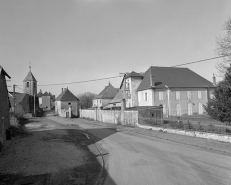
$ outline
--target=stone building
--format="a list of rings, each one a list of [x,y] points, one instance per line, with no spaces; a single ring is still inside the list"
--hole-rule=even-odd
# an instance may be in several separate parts
[[[93,108],[102,108],[108,104],[110,100],[112,100],[115,96],[118,93],[119,89],[113,87],[110,83],[110,81],[107,87],[106,85],[105,88],[92,100],[92,104]]]
[[[23,81],[23,92],[32,96],[35,96],[33,95],[37,96],[37,81],[31,71],[31,67],[30,66],[30,71],[28,73],[26,77]]]
[[[10,79],[11,78],[6,72],[3,68],[4,67],[0,66],[0,147],[3,145],[4,141],[6,138],[6,132],[7,130],[10,126],[10,116],[9,114],[10,110],[9,95],[7,87],[6,78],[6,77]]]
[[[187,68],[158,67],[151,66],[145,73],[136,73],[134,72],[126,74],[123,80],[120,88],[122,89],[124,98],[126,101],[126,107],[143,106],[158,106],[162,105],[164,115],[169,116],[179,116],[186,115],[201,114],[205,113],[204,106],[209,100],[215,88],[215,84],[214,84],[192,71]]]
[[[64,89],[62,87],[62,91],[60,95],[56,98],[55,105],[55,110],[56,114],[57,114],[61,117],[71,118],[72,117],[79,117],[79,100],[76,96],[72,94],[68,88]]]

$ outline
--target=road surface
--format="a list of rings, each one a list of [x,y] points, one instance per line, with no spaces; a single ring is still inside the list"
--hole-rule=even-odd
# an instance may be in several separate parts
[[[215,151],[165,140],[127,132],[118,130],[115,125],[101,123],[80,119],[66,120],[55,116],[57,117],[47,117],[59,123],[66,124],[74,127],[77,125],[93,136],[96,145],[101,151],[104,157],[107,174],[103,184],[108,185],[187,185],[231,185],[231,155]]]

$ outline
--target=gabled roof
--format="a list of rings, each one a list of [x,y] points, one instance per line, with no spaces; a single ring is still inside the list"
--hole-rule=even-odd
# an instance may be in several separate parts
[[[126,79],[130,77],[140,77],[142,80],[143,76],[144,78],[143,73],[138,73],[133,71],[130,73],[126,72],[123,77],[120,87],[121,90],[122,87],[125,79]]]
[[[21,93],[15,92],[15,104],[21,103],[25,96],[27,96],[27,94],[25,93]],[[10,98],[10,101],[13,105],[13,96],[13,92],[9,92],[12,96],[12,97],[8,97]]]
[[[190,87],[199,88],[211,87],[215,88],[215,86],[209,81],[194,72],[187,68],[183,68],[163,67],[156,67],[152,66],[144,73],[144,77],[137,90],[138,91],[149,89],[151,88],[150,83],[150,76],[153,76],[154,80],[154,88],[166,88],[167,85],[170,88],[192,88]]]
[[[37,81],[33,75],[31,71],[29,71],[26,77],[23,81],[33,81],[37,82]]]
[[[118,103],[120,103],[121,102],[123,97],[122,90],[121,88],[113,99],[109,101],[109,104]]]
[[[125,77],[125,79],[131,77],[138,77],[143,78],[143,75],[139,73],[132,71],[132,72],[127,74]]]
[[[63,90],[63,91],[56,99],[56,101],[79,101],[79,99],[68,90],[70,89],[67,89]]]
[[[94,99],[112,99],[114,98],[118,91],[118,89],[113,87],[109,82],[109,85],[104,88]]]
[[[0,66],[0,75],[3,74],[3,75],[8,77],[10,79],[11,78],[6,72],[3,68],[4,67]]]
[[[44,96],[48,96],[50,95],[46,92],[42,95]]]

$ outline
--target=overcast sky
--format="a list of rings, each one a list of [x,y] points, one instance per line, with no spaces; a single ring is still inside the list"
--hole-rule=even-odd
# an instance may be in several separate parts
[[[120,73],[133,71],[144,72],[151,66],[171,66],[183,63],[191,62],[216,56],[214,51],[216,46],[216,38],[225,33],[222,26],[231,14],[231,0],[225,0],[120,0],[0,0],[0,63],[6,71],[12,77],[9,90],[12,91],[12,84],[21,85],[29,70],[29,61],[32,66],[32,71],[39,85],[59,83],[72,82],[116,76]],[[49,90],[52,94],[59,95],[62,87],[68,87],[75,95],[86,92],[99,93],[110,81],[114,87],[119,87],[122,78],[70,85],[37,87],[44,92]],[[220,60],[215,60],[185,66],[212,82],[212,74],[217,72],[215,64]],[[23,92],[19,88],[17,92]]]

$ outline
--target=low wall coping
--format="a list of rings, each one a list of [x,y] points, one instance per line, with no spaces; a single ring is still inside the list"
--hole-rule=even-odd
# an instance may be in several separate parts
[[[159,127],[148,126],[144,125],[137,124],[137,127],[145,129],[154,130],[169,133],[177,134],[182,135],[195,137],[214,140],[225,142],[227,142],[231,143],[231,136],[218,134],[214,133],[210,133],[194,131],[181,130],[177,129],[171,129]]]

